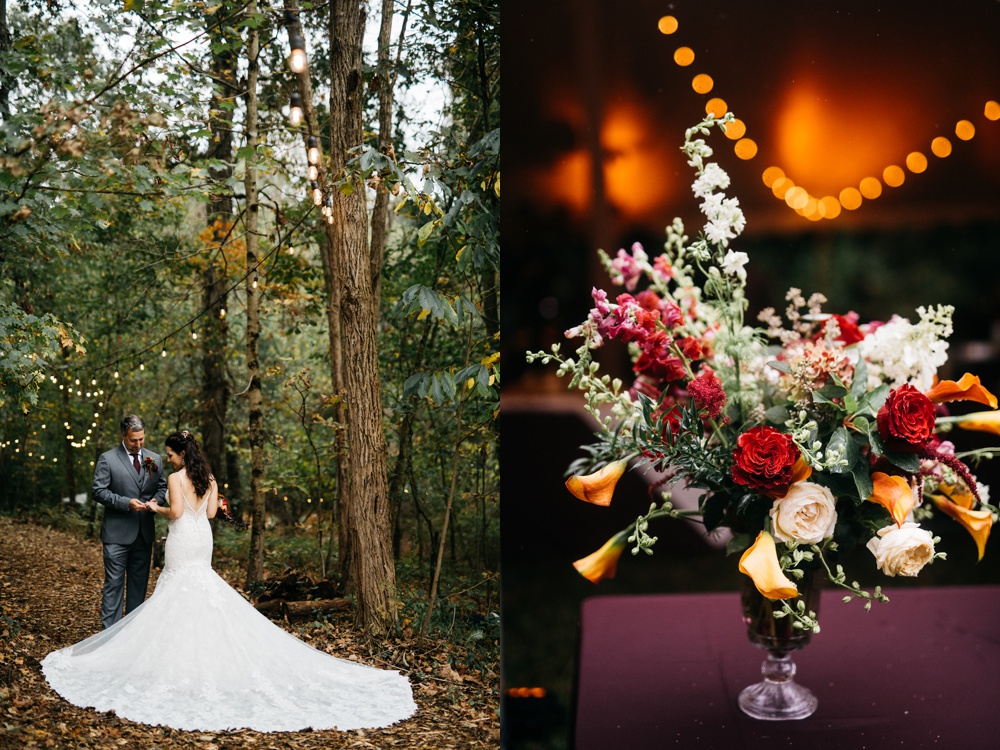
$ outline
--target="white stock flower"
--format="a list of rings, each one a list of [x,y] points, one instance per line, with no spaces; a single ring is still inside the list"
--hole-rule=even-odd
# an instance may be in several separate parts
[[[722,264],[722,270],[729,275],[736,276],[742,280],[746,279],[746,272],[744,268],[749,259],[747,253],[729,250],[723,259]]]
[[[925,565],[933,559],[935,551],[933,538],[929,532],[912,522],[906,522],[901,527],[891,524],[878,531],[878,537],[871,538],[866,547],[875,555],[878,569],[888,576],[899,576],[915,577]]]
[[[705,165],[704,170],[692,185],[693,192],[696,197],[703,198],[707,197],[718,189],[726,189],[730,184],[730,179],[727,173],[716,163],[712,162]]]
[[[785,497],[775,500],[770,511],[772,523],[772,534],[776,540],[786,542],[793,541],[806,544],[817,544],[833,535],[837,520],[836,501],[829,489],[816,483],[801,481],[792,485]]]
[[[932,386],[936,372],[947,360],[948,343],[945,339],[951,334],[951,309],[948,305],[929,309],[919,308],[920,322],[914,325],[904,318],[895,316],[864,339],[858,345],[861,353],[871,365],[870,374],[877,373],[883,381],[895,387],[908,383],[924,391]]]

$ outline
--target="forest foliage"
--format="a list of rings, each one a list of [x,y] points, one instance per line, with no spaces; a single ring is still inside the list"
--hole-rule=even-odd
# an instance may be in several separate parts
[[[88,493],[96,456],[117,443],[119,418],[134,411],[147,421],[148,447],[159,452],[168,432],[220,420],[224,441],[213,468],[237,514],[244,510],[250,481],[246,289],[260,289],[260,349],[264,450],[263,489],[271,566],[293,564],[315,575],[336,573],[338,435],[348,428],[336,409],[345,399],[332,382],[327,288],[322,260],[324,211],[313,202],[302,126],[289,124],[289,101],[297,85],[287,66],[286,3],[197,2],[155,0],[75,4],[27,0],[6,3],[0,48],[0,511],[76,515],[92,522],[96,511]],[[485,593],[484,608],[495,607],[499,516],[496,420],[499,401],[498,280],[499,244],[499,9],[496,0],[395,3],[391,53],[380,67],[372,40],[366,47],[363,70],[364,138],[348,153],[347,174],[332,175],[329,190],[347,192],[361,179],[370,212],[380,189],[389,195],[385,248],[378,275],[378,366],[397,569],[429,591],[438,552],[444,550],[443,579]],[[332,106],[328,65],[332,34],[326,5],[305,3],[298,10],[310,58],[308,72],[321,143]],[[246,146],[247,48],[253,30],[260,39],[259,144]],[[258,170],[258,264],[247,267],[244,174],[249,165]],[[379,143],[378,93],[393,85],[392,137]],[[368,25],[378,29],[378,9],[371,3]],[[344,366],[351,367],[351,341],[344,341]],[[218,146],[226,131],[232,139],[231,153]]]

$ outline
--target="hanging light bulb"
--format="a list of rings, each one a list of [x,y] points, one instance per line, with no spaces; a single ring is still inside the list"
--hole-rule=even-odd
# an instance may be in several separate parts
[[[139,366],[139,370],[142,371],[144,371],[145,367],[144,368],[144,363],[140,362]]]
[[[314,204],[318,206],[322,204],[322,193],[320,189],[319,185],[317,181],[312,181],[310,185],[312,192],[312,196]]]
[[[290,99],[289,122],[292,127],[296,127],[301,124],[303,117],[302,100],[298,92],[292,92]]]
[[[226,315],[226,309],[224,308],[220,308],[219,314],[219,318],[221,319],[225,319]]]
[[[318,165],[320,158],[320,151],[317,139],[315,136],[309,135],[307,142],[308,145],[307,150],[308,163],[311,165]]]
[[[318,180],[318,167],[315,165],[309,165],[308,170],[308,179],[312,181],[313,180]],[[52,382],[55,382],[54,378]]]
[[[289,44],[291,49],[291,53],[288,62],[290,69],[297,74],[304,72],[307,65],[307,57],[304,48],[305,44],[302,35],[296,30],[289,30]]]
[[[113,375],[115,379],[118,379],[119,377],[119,371],[116,370]]]
[[[332,214],[332,201],[330,195],[323,196],[322,207],[322,212],[323,216],[329,218]]]
[[[165,348],[161,351],[161,357],[165,358],[166,356],[167,358],[167,352]]]

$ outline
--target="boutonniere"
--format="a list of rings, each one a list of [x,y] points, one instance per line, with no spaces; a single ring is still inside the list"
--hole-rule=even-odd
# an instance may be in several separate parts
[[[155,462],[151,457],[146,457],[142,464],[146,471],[149,476],[158,471],[158,467]]]

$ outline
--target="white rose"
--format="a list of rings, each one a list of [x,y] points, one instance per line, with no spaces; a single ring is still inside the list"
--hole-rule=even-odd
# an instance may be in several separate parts
[[[785,497],[775,500],[770,512],[772,523],[772,534],[776,540],[784,542],[792,541],[809,544],[816,544],[833,535],[837,520],[836,501],[829,489],[816,483],[801,481],[792,485]]]
[[[935,551],[933,537],[928,531],[921,528],[916,523],[906,522],[899,528],[894,523],[879,530],[878,536],[868,540],[867,547],[875,556],[878,569],[889,576],[902,576],[915,577],[925,565],[933,559]]]

